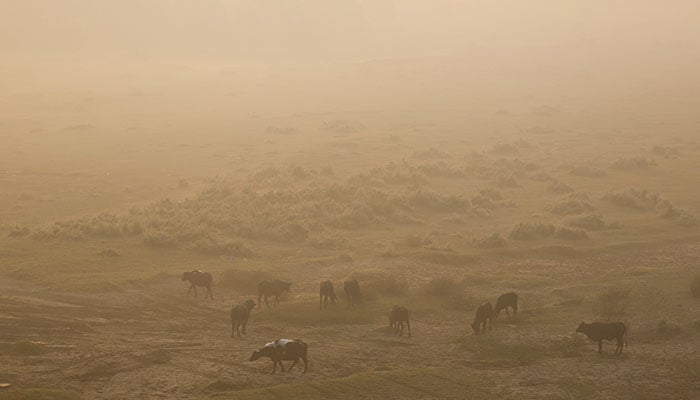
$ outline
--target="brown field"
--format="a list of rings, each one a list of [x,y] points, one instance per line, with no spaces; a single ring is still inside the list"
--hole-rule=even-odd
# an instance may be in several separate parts
[[[0,95],[0,380],[0,400],[93,399],[464,399],[700,399],[700,131],[697,57],[685,57],[683,42],[674,47],[631,48],[624,57],[605,47],[583,48],[587,57],[607,60],[605,72],[578,59],[580,47],[473,48],[471,53],[416,52],[413,56],[271,63],[155,60],[112,63],[105,59],[2,59],[0,69],[4,88]],[[272,277],[294,282],[277,309],[254,308],[245,338],[231,338],[229,312],[233,304],[257,296],[257,282]],[[300,338],[309,344],[310,370],[272,374],[269,360],[247,361],[252,351],[277,338]],[[486,335],[475,336],[470,327],[477,306],[511,290],[519,294],[521,311],[511,320],[502,315]],[[623,321],[629,329],[628,347],[617,357],[610,341],[599,356],[595,343],[574,332],[580,321]],[[181,273],[196,268],[214,274],[213,300],[189,296]],[[388,325],[388,312],[397,303],[411,311],[413,337],[396,337]],[[358,279],[365,299],[355,312],[347,309],[341,283],[350,276]],[[339,304],[319,312],[318,284],[328,279],[334,282]]]

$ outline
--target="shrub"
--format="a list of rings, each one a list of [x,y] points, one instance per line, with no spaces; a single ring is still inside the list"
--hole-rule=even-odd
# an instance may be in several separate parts
[[[222,255],[242,257],[249,257],[253,255],[253,253],[241,240],[225,239],[218,237],[207,236],[190,243],[189,248],[203,254],[218,256]]]
[[[555,232],[555,236],[557,239],[568,240],[583,240],[588,238],[586,231],[582,229],[578,228],[574,228],[558,227]]]
[[[608,174],[603,170],[595,167],[584,165],[579,165],[577,166],[571,166],[569,169],[569,173],[572,175],[584,177],[590,177],[597,178],[606,176]]]
[[[674,147],[662,146],[657,146],[659,145],[655,146],[651,149],[651,154],[658,156],[661,156],[665,158],[674,158],[678,157],[679,153],[678,149]]]
[[[568,185],[562,182],[557,180],[553,180],[547,187],[547,191],[552,193],[561,194],[566,194],[574,192],[574,189]]]
[[[443,151],[433,148],[424,151],[418,152],[413,153],[412,157],[418,159],[448,159],[452,157],[449,154]]]
[[[361,123],[357,121],[345,120],[334,120],[330,121],[323,122],[321,129],[328,132],[341,133],[356,133],[364,130],[365,126]]]
[[[643,157],[623,158],[625,157],[617,159],[611,166],[611,169],[622,170],[631,170],[646,169],[656,165],[656,163],[653,159],[651,160]]]
[[[548,207],[548,211],[554,214],[563,215],[581,214],[587,212],[594,210],[594,208],[588,201],[570,197]]]
[[[493,233],[492,235],[482,238],[473,240],[473,243],[475,247],[487,249],[500,248],[507,246],[507,240],[501,236],[500,233]]]
[[[556,229],[555,225],[541,223],[521,223],[515,226],[509,234],[509,238],[516,240],[533,240],[551,237],[555,235]]]
[[[15,225],[10,228],[8,235],[8,237],[24,237],[29,235],[30,233],[30,229],[25,226]]]
[[[568,220],[566,224],[573,227],[582,229],[587,230],[594,230],[615,229],[619,228],[620,224],[618,223],[609,223],[605,222],[604,218],[599,214],[590,214],[583,216]]]
[[[143,243],[151,247],[162,248],[173,247],[176,245],[176,241],[174,237],[167,233],[162,231],[149,231],[144,234],[143,239]]]

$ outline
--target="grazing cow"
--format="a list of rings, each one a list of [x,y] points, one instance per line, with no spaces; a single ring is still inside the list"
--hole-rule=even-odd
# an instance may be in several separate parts
[[[407,308],[402,306],[394,306],[391,311],[389,318],[390,327],[394,327],[394,332],[400,336],[404,335],[403,334],[404,328],[404,321],[408,328],[408,337],[411,337],[411,329],[409,319],[409,313]]]
[[[279,296],[284,292],[290,290],[292,283],[290,282],[286,282],[275,279],[277,280],[267,281],[268,280],[263,281],[258,284],[258,290],[259,294],[258,301],[258,307],[262,306],[261,300],[262,298],[269,309],[270,306],[268,302],[268,297],[274,297],[273,306],[278,305],[279,303]]]
[[[251,310],[256,306],[254,300],[248,299],[241,303],[237,304],[232,307],[230,315],[231,317],[231,324],[232,330],[231,337],[235,337],[236,333],[241,338],[241,327],[243,335],[247,334],[246,333],[246,329],[247,325],[250,315]]]
[[[198,270],[191,271],[183,272],[182,281],[190,281],[190,287],[188,291],[188,296],[194,288],[194,292],[195,298],[197,295],[197,286],[206,287],[208,291],[208,294],[212,300],[213,298],[211,287],[213,279],[211,274],[207,272],[203,272]]]
[[[491,328],[491,323],[493,311],[492,305],[488,301],[479,306],[477,309],[474,321],[471,326],[476,334],[485,333],[486,329],[487,321],[489,326],[489,331]]]
[[[598,353],[602,355],[602,341],[605,340],[611,341],[613,339],[617,339],[617,347],[614,354],[622,354],[623,344],[627,348],[627,327],[621,322],[606,323],[596,322],[588,324],[582,321],[575,332],[579,333],[583,333],[590,339],[598,343]]]
[[[304,363],[304,369],[303,373],[306,373],[308,365],[308,345],[300,340],[280,339],[266,344],[263,348],[253,351],[249,361],[254,361],[262,357],[269,357],[273,362],[273,375],[275,372],[278,363],[283,372],[285,372],[281,361],[295,361],[288,370],[289,371],[297,364],[300,358]]]
[[[360,303],[361,297],[359,283],[356,279],[352,279],[354,280],[349,280],[344,282],[344,291],[347,297],[348,307],[355,310],[355,305]]]
[[[501,311],[501,310],[505,310],[509,319],[510,317],[508,309],[509,307],[513,307],[514,317],[517,313],[518,307],[518,295],[514,292],[510,292],[500,295],[498,298],[496,304],[494,308],[494,314],[493,319],[497,319]]]
[[[320,285],[319,293],[320,297],[320,309],[327,308],[329,300],[331,304],[335,304],[337,297],[335,293],[333,285],[331,281],[323,281]]]

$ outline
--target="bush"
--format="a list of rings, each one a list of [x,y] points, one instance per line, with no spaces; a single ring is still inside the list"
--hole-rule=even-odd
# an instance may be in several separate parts
[[[560,181],[556,180],[553,180],[547,187],[547,191],[552,193],[561,194],[566,194],[574,192],[574,189],[568,185]]]
[[[622,170],[631,170],[646,169],[656,165],[656,163],[652,158],[652,160],[642,157],[636,157],[632,158],[620,158],[611,165],[611,169]]]
[[[507,240],[501,236],[500,233],[495,233],[491,235],[480,239],[474,239],[473,243],[475,247],[487,249],[500,248],[507,246]]]
[[[605,222],[604,218],[599,214],[591,214],[568,220],[566,224],[573,227],[588,230],[594,230],[615,229],[619,228],[620,224],[615,222],[613,223],[609,223]]]
[[[588,236],[585,230],[579,228],[575,228],[557,227],[555,234],[555,238],[563,240],[581,240],[588,239]]]
[[[554,214],[563,215],[581,214],[587,212],[594,210],[594,208],[588,201],[575,198],[568,198],[548,207],[548,211]]]
[[[682,332],[682,328],[676,324],[663,320],[658,323],[657,327],[656,332],[659,336],[665,337],[669,337],[677,335]]]
[[[571,166],[569,169],[569,173],[572,175],[584,177],[589,177],[598,178],[606,176],[608,174],[603,170],[595,167],[584,165],[579,165],[577,166]]]
[[[176,241],[174,237],[167,233],[162,231],[151,231],[145,233],[143,237],[143,243],[150,247],[161,248],[175,247]]]
[[[24,237],[29,235],[30,233],[30,229],[25,226],[15,225],[9,229],[8,237]]]
[[[556,228],[553,224],[535,223],[520,223],[513,228],[508,237],[515,240],[533,240],[552,237],[556,233]]]

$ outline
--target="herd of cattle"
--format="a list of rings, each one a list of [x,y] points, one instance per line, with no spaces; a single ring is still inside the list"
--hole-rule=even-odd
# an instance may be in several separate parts
[[[233,306],[230,313],[232,330],[231,337],[245,335],[247,325],[251,312],[256,306],[261,308],[263,300],[269,309],[268,299],[273,298],[273,306],[278,305],[280,296],[291,288],[292,283],[279,280],[264,281],[258,283],[258,302],[248,299]],[[281,361],[295,361],[289,369],[290,371],[301,359],[304,363],[304,374],[308,365],[308,345],[300,340],[280,339],[268,343],[263,347],[254,351],[249,360],[254,361],[262,357],[269,357],[273,362],[273,373],[275,373],[277,365],[285,372]],[[482,303],[476,310],[475,317],[471,327],[477,335],[491,329],[492,320],[497,318],[504,309],[510,320],[509,308],[513,308],[513,317],[518,313],[518,295],[512,291],[498,296],[495,307],[489,302]],[[623,346],[627,347],[627,328],[622,322],[605,323],[601,322],[586,323],[582,321],[575,332],[584,334],[598,344],[598,354],[602,353],[602,341],[616,339],[617,347],[614,354],[621,354]],[[204,287],[208,290],[206,295],[213,299],[212,288],[213,277],[210,273],[197,270],[184,272],[181,279],[190,283],[188,295],[192,292],[197,296],[197,287]],[[396,335],[403,336],[405,325],[411,338],[411,331],[408,308],[396,305],[389,312],[389,325]],[[361,299],[360,285],[357,279],[345,281],[343,287],[347,300],[347,308],[354,310]],[[319,292],[320,301],[318,309],[326,309],[329,303],[336,304],[337,298],[332,282],[327,280],[320,283]]]

